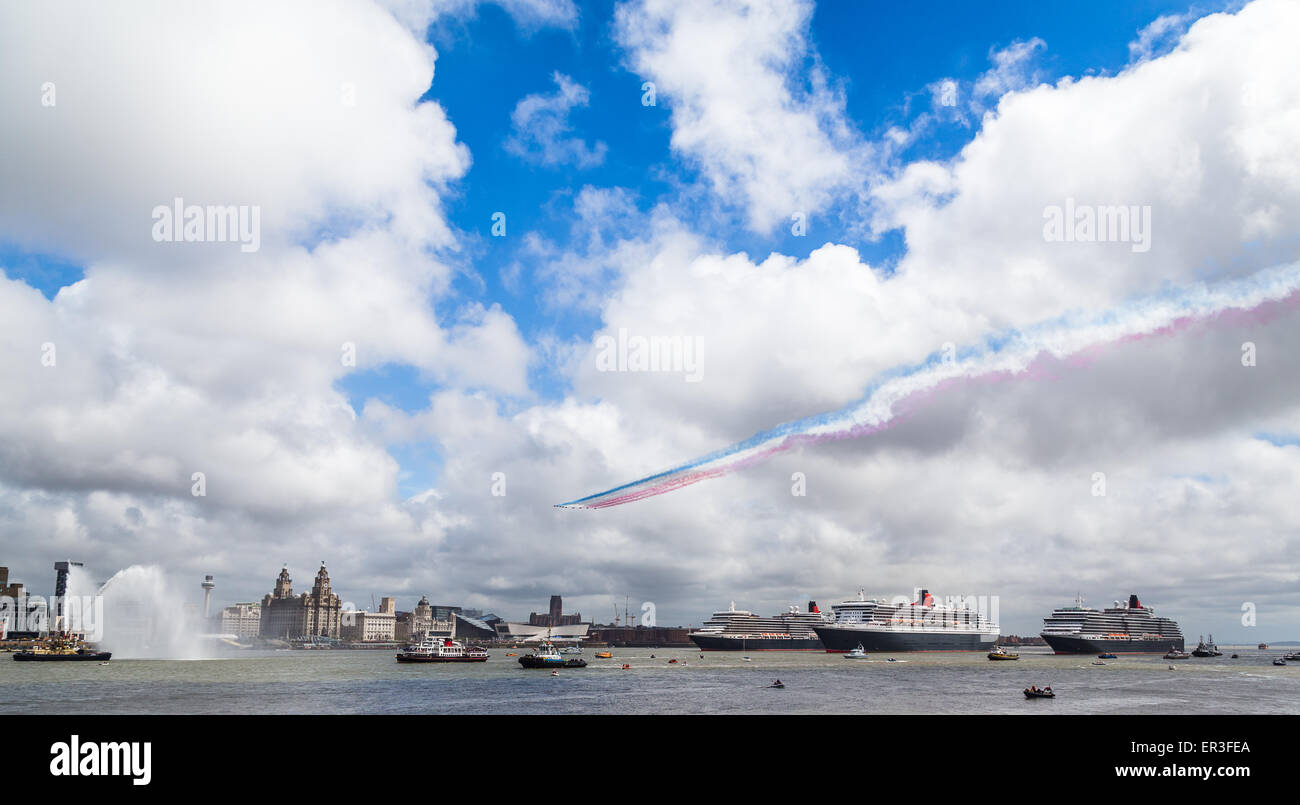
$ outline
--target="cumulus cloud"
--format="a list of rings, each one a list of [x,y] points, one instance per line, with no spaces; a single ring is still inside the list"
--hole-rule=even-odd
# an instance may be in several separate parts
[[[555,72],[552,77],[557,88],[553,94],[531,94],[520,100],[511,115],[513,130],[505,144],[506,150],[529,161],[552,167],[571,164],[579,169],[591,168],[603,162],[608,147],[601,141],[591,145],[579,137],[571,136],[572,128],[569,122],[569,114],[573,109],[588,106],[590,95],[589,91],[565,75]]]
[[[705,4],[672,0],[640,0],[618,7],[615,27],[631,69],[656,85],[656,97],[672,109],[672,148],[696,166],[722,204],[742,211],[750,227],[766,234],[798,212],[809,216],[822,210],[835,198],[859,186],[864,155],[844,112],[844,103],[821,66],[804,67],[813,54],[807,33],[813,5],[803,0],[760,2],[721,0]]]

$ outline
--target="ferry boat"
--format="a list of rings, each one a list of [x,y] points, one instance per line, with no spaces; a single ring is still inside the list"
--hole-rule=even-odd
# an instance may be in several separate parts
[[[988,651],[999,637],[999,627],[980,613],[967,607],[937,604],[928,590],[921,589],[917,602],[892,604],[880,599],[867,599],[860,590],[857,600],[848,600],[832,606],[833,619],[830,623],[813,627],[828,653],[846,652],[859,643],[869,652],[930,651]]]
[[[797,606],[791,606],[787,612],[771,617],[762,617],[745,610],[736,610],[734,600],[728,610],[714,612],[701,628],[688,636],[702,651],[822,651],[823,645],[814,630],[816,626],[829,622],[827,617],[819,610],[815,601],[808,601],[808,612],[800,612]]]
[[[1203,638],[1198,638],[1198,646],[1191,652],[1194,657],[1209,657],[1222,656],[1222,652],[1218,650],[1216,645],[1213,640],[1213,636],[1211,633],[1209,642],[1207,644]]]
[[[483,662],[489,659],[489,653],[485,650],[473,647],[467,647],[462,643],[447,638],[425,635],[419,642],[397,654],[396,661],[404,663]]]
[[[12,660],[19,661],[49,662],[54,661],[96,661],[105,662],[111,659],[111,652],[92,651],[85,642],[71,635],[57,635],[50,638],[46,644],[13,653]]]
[[[549,642],[542,645],[533,653],[519,656],[517,661],[525,668],[586,668],[587,662],[580,657],[566,657]]]
[[[1184,647],[1184,638],[1177,623],[1169,618],[1157,617],[1152,609],[1141,604],[1136,594],[1131,594],[1126,606],[1117,600],[1112,607],[1100,610],[1083,606],[1082,597],[1077,598],[1074,606],[1059,608],[1045,619],[1041,636],[1057,654],[1146,653],[1160,653],[1171,650],[1181,652]]]

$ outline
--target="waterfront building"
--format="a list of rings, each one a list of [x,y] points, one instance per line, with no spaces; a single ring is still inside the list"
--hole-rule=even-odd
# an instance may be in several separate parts
[[[292,582],[286,566],[280,573],[273,590],[262,600],[260,634],[264,637],[286,639],[307,636],[319,636],[337,639],[340,635],[342,610],[339,597],[331,590],[329,577],[323,562],[316,576],[311,593],[304,593],[295,597],[292,590]]]
[[[492,625],[480,619],[457,613],[454,617],[454,629],[456,634],[460,639],[469,640],[492,640],[496,638],[496,631]]]
[[[36,637],[47,628],[47,611],[45,599],[39,596],[29,596],[22,582],[9,582],[9,567],[0,567],[0,639],[28,639]]]
[[[351,624],[343,626],[341,634],[342,638],[346,640],[362,642],[391,642],[395,640],[396,624],[396,617],[395,612],[384,612],[378,612],[358,611],[350,614]]]
[[[225,607],[220,614],[220,624],[217,631],[221,634],[232,635],[242,639],[256,637],[260,634],[261,620],[261,605],[254,602],[244,602]]]
[[[538,642],[546,639],[548,635],[553,640],[558,642],[571,641],[581,641],[587,638],[590,625],[586,623],[574,624],[566,624],[558,626],[541,626],[530,624],[499,622],[495,625],[498,639],[511,641]]]

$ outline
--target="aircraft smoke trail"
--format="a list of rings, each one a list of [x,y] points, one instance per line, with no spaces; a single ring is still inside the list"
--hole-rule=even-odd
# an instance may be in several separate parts
[[[887,429],[902,420],[909,406],[960,381],[1009,379],[1026,375],[1035,359],[1045,355],[1078,361],[1096,348],[1180,332],[1190,327],[1228,318],[1250,317],[1264,320],[1284,308],[1300,306],[1300,263],[1263,270],[1248,277],[1211,285],[1199,284],[1155,296],[1140,298],[1103,313],[1071,314],[1021,330],[1012,330],[987,337],[979,345],[958,350],[955,356],[935,353],[918,365],[891,370],[872,381],[862,399],[839,410],[792,421],[761,432],[745,440],[664,471],[598,493],[556,505],[562,508],[606,508],[661,494],[764,461],[774,454],[807,444],[864,436]]]

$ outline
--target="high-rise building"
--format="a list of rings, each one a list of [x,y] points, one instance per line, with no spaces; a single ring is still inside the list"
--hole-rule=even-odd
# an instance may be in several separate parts
[[[273,591],[262,600],[260,634],[264,637],[286,639],[308,636],[340,637],[342,611],[339,597],[332,592],[324,562],[316,575],[311,593],[293,596],[292,583],[287,568],[283,568],[277,579]]]

